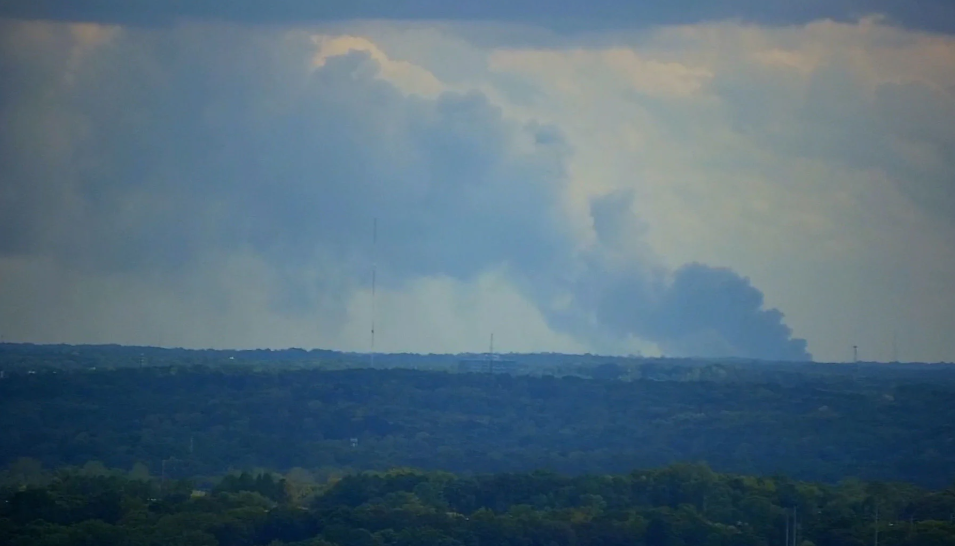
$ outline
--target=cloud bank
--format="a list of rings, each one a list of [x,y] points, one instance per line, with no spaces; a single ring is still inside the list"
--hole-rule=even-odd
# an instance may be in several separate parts
[[[305,31],[191,24],[156,30],[13,22],[4,24],[3,73],[0,143],[4,193],[0,194],[4,330],[36,340],[134,341],[219,347],[241,338],[309,346],[316,323],[328,344],[363,349],[352,324],[360,321],[370,262],[377,261],[386,295],[418,290],[423,298],[461,299],[447,292],[472,283],[507,295],[497,315],[522,314],[543,343],[600,350],[635,336],[676,355],[729,356],[808,360],[805,341],[793,338],[779,311],[764,309],[762,293],[732,270],[695,263],[672,271],[620,242],[635,236],[631,195],[613,194],[594,201],[588,213],[599,237],[590,243],[575,230],[570,163],[576,151],[556,124],[509,115],[482,90],[441,89],[440,79],[416,65],[392,61],[361,40],[341,49]],[[372,218],[378,218],[379,240],[374,250],[369,242]],[[466,350],[460,341],[442,341],[444,350]]]
[[[365,350],[369,343],[371,262],[379,262],[379,348],[386,350],[483,350],[490,332],[504,349],[807,358],[807,338],[817,359],[846,360],[858,344],[861,358],[889,359],[895,337],[903,359],[951,360],[955,347],[947,332],[955,325],[954,166],[955,136],[945,114],[955,111],[955,41],[948,35],[908,30],[874,16],[847,23],[823,20],[787,27],[715,22],[567,36],[536,28],[488,24],[358,22],[309,28],[186,22],[152,28],[7,21],[0,35],[0,332],[6,339],[151,343],[194,346],[320,346]],[[371,219],[379,218],[379,245],[371,249]]]

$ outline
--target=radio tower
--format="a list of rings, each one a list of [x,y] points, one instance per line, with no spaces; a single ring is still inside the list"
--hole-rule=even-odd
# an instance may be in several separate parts
[[[373,223],[372,267],[371,290],[371,333],[371,339],[370,343],[371,347],[370,362],[372,368],[374,368],[375,354],[375,329],[376,307],[376,253],[377,231],[377,218],[374,218]]]

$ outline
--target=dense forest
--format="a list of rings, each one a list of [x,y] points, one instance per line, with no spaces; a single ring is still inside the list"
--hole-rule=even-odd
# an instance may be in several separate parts
[[[129,468],[138,462],[174,477],[217,476],[235,468],[304,469],[326,476],[342,471],[379,470],[403,466],[460,473],[515,472],[548,469],[568,474],[617,473],[686,461],[705,462],[719,471],[764,475],[780,472],[795,478],[833,483],[846,477],[904,481],[927,487],[948,487],[955,477],[955,384],[943,374],[948,367],[933,368],[934,376],[899,376],[891,370],[859,376],[777,370],[745,372],[727,365],[682,366],[647,365],[636,379],[620,380],[622,365],[607,363],[590,368],[591,379],[580,376],[463,374],[437,370],[385,369],[324,369],[318,366],[207,364],[104,367],[105,356],[78,368],[54,367],[7,375],[0,383],[0,466],[25,458],[51,468],[97,461],[109,467]]]
[[[458,373],[456,362],[474,355],[383,355],[372,370],[365,355],[315,351],[196,351],[108,346],[88,347],[0,345],[0,544],[55,546],[249,546],[532,545],[769,546],[955,545],[955,372],[947,365],[838,365],[597,357],[593,355],[523,355],[513,373]]]
[[[41,485],[3,491],[0,507],[0,543],[12,546],[282,546],[433,546],[614,546],[758,546],[776,544],[791,546],[857,546],[880,543],[896,546],[938,546],[955,544],[955,489],[928,491],[905,485],[851,481],[835,486],[793,481],[783,477],[758,478],[714,473],[702,465],[675,465],[663,469],[625,474],[569,477],[543,471],[468,477],[403,470],[356,474],[321,485],[272,474],[231,474],[207,491],[197,490],[186,480],[162,481],[122,476],[107,471],[63,473]]]

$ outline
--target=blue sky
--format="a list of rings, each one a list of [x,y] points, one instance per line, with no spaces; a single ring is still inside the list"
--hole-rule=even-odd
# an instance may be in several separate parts
[[[903,360],[955,360],[955,289],[955,166],[955,38],[947,34],[952,10],[947,3],[730,3],[589,3],[486,3],[352,3],[345,5],[233,3],[228,12],[192,2],[188,8],[100,1],[76,9],[65,3],[0,3],[0,157],[0,329],[5,339],[47,342],[117,342],[203,347],[294,346],[367,350],[371,312],[369,284],[372,261],[378,263],[378,346],[383,350],[432,352],[482,350],[491,331],[503,350],[534,350],[846,360],[856,344],[863,359],[891,360],[893,337]],[[371,249],[370,224],[379,218],[379,243]]]

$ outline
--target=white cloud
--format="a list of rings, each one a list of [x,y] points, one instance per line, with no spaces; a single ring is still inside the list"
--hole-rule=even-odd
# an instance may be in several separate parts
[[[350,293],[344,315],[329,312],[320,305],[298,314],[276,312],[272,286],[279,280],[274,267],[253,254],[237,253],[222,257],[210,257],[206,265],[185,275],[170,276],[122,273],[92,274],[65,270],[50,259],[0,259],[3,288],[0,292],[0,304],[6,311],[0,318],[4,339],[30,342],[111,343],[214,348],[260,348],[315,347],[362,352],[370,350],[371,296],[367,286]],[[398,287],[377,290],[377,350],[385,352],[433,352],[483,351],[492,332],[498,349],[505,352],[556,351],[583,353],[587,348],[567,335],[552,332],[540,312],[498,271],[489,271],[470,283],[443,276],[421,277]],[[305,276],[327,277],[314,270]]]
[[[432,98],[449,89],[440,81],[429,71],[417,65],[406,61],[390,59],[376,44],[363,37],[346,35],[336,36],[316,35],[311,38],[318,47],[313,61],[316,67],[322,67],[330,57],[341,56],[354,51],[365,52],[378,64],[380,77],[407,93],[413,93]]]
[[[656,97],[687,97],[698,93],[712,74],[707,69],[678,63],[644,58],[634,50],[625,48],[611,48],[600,50],[573,50],[568,52],[548,50],[495,50],[489,56],[489,70],[545,80],[551,84],[550,89],[564,96],[587,101],[597,88],[604,92],[634,91]]]
[[[587,347],[566,334],[554,333],[538,308],[513,286],[502,271],[493,269],[472,282],[464,282],[445,276],[418,278],[397,290],[378,291],[376,295],[376,349],[386,352],[412,352],[433,353],[467,351],[482,352],[486,350],[489,334],[495,334],[495,349],[504,352],[552,351],[574,353],[584,353]],[[351,298],[346,324],[339,339],[346,339],[351,349],[367,351],[370,343],[371,294],[368,288],[355,293]],[[336,339],[329,339],[328,344],[335,344]]]

